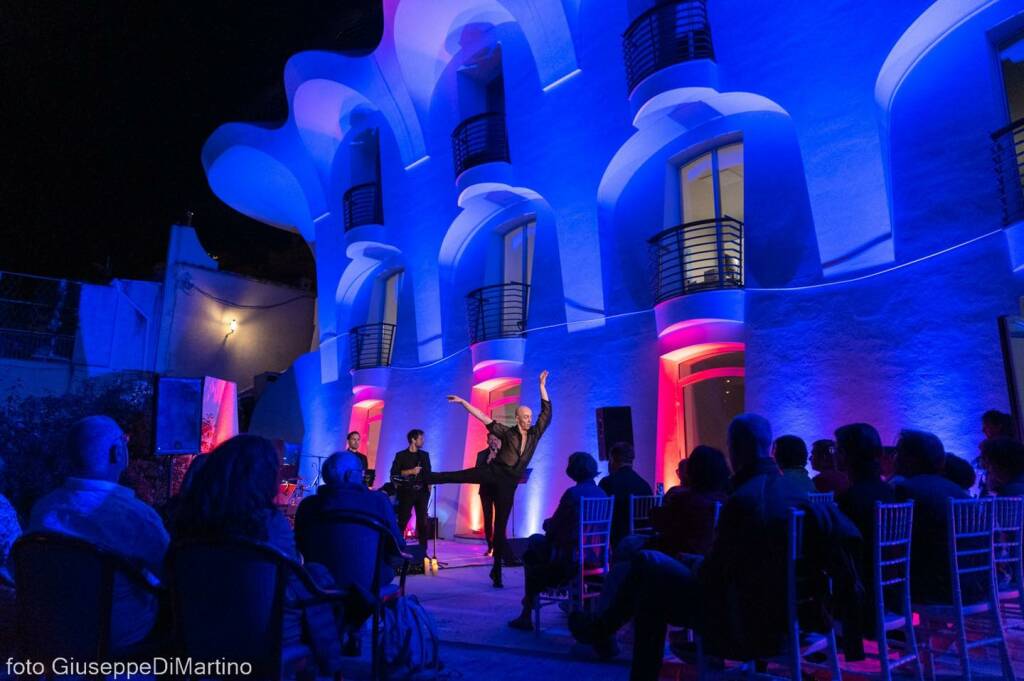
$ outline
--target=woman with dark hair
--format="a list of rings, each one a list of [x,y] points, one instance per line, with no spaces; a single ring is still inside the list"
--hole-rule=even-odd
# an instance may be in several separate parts
[[[981,461],[987,472],[987,484],[990,491],[1000,496],[1024,496],[1024,445],[1009,437],[998,437],[985,440],[981,447]]]
[[[208,455],[182,496],[172,527],[173,540],[241,538],[267,544],[294,561],[299,561],[293,532],[286,518],[273,504],[279,485],[279,464],[277,452],[269,440],[255,435],[239,435],[223,443]],[[286,645],[302,639],[303,622],[311,640],[305,641],[316,653],[319,670],[325,674],[333,674],[340,669],[341,650],[337,614],[329,605],[319,604],[300,609],[286,607],[282,634]],[[289,600],[305,599],[308,594],[296,576],[288,584]],[[329,588],[334,585],[326,570],[310,569],[310,574],[322,587]]]
[[[783,477],[791,482],[800,490],[806,493],[814,493],[816,489],[806,469],[808,458],[808,452],[806,444],[800,437],[793,435],[784,435],[777,438],[773,443],[772,456],[783,475]]]
[[[652,509],[651,518],[652,525],[658,534],[649,547],[674,557],[681,553],[705,555],[713,543],[716,505],[726,500],[729,485],[730,471],[723,453],[716,448],[702,445],[695,448],[687,459],[683,489],[665,498],[663,507]]]
[[[811,468],[819,473],[812,480],[818,493],[832,492],[837,497],[846,491],[851,484],[841,459],[837,454],[835,442],[829,439],[822,439],[814,442],[811,451]]]

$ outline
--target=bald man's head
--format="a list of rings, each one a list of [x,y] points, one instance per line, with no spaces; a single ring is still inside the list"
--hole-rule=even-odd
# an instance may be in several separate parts
[[[127,446],[124,433],[118,424],[110,417],[98,415],[84,418],[72,425],[67,439],[67,451],[71,461],[72,475],[83,478],[116,482],[127,465]]]

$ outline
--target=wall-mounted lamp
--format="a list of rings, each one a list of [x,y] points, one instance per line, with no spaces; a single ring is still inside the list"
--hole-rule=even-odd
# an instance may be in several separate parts
[[[228,326],[228,331],[227,335],[232,335],[237,331],[238,325],[237,319],[231,319]]]

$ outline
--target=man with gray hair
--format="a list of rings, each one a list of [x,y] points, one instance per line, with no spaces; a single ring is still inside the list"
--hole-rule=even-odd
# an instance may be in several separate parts
[[[309,529],[326,513],[337,511],[357,513],[382,524],[394,537],[401,552],[406,548],[397,524],[395,512],[387,497],[380,492],[367,489],[363,482],[363,464],[350,450],[333,454],[325,461],[321,469],[324,483],[317,489],[317,493],[302,500],[295,514],[295,531],[297,547],[302,554],[311,540]],[[385,560],[379,567],[382,586],[389,583],[394,579],[393,563],[401,559],[400,554],[386,555]]]
[[[67,443],[67,453],[70,458],[71,474],[61,487],[38,500],[33,507],[26,534],[41,531],[55,532],[75,537],[118,554],[160,576],[169,539],[158,513],[136,498],[133,491],[117,483],[127,465],[128,453],[125,434],[114,420],[105,416],[91,416],[80,420],[72,426]],[[159,606],[156,599],[119,575],[114,584],[111,636],[115,649],[141,641],[152,630]]]

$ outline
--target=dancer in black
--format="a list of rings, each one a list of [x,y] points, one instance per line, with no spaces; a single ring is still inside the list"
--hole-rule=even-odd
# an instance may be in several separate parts
[[[546,385],[548,374],[546,370],[540,374],[539,381],[541,404],[540,414],[534,424],[532,409],[521,404],[516,411],[516,424],[511,427],[500,424],[461,397],[450,395],[447,400],[461,405],[473,416],[483,423],[489,432],[501,441],[500,449],[492,462],[484,467],[451,472],[428,473],[424,477],[429,484],[460,483],[491,484],[495,495],[495,512],[493,533],[494,565],[490,573],[493,585],[498,588],[502,587],[501,562],[506,550],[506,530],[516,488],[536,449],[538,442],[550,423],[552,411]]]

